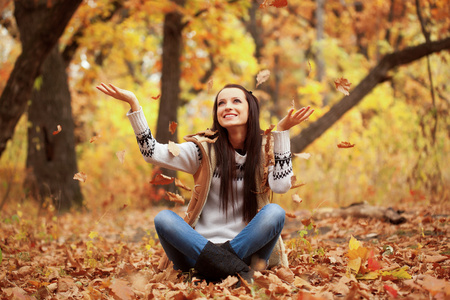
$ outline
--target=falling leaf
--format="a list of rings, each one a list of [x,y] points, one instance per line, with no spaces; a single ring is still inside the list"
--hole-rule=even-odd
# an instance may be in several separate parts
[[[180,150],[177,144],[171,141],[169,141],[168,145],[168,149],[170,153],[174,156],[178,156],[180,154]]]
[[[302,198],[300,198],[298,194],[293,194],[292,196],[292,200],[295,202],[300,204],[302,202]]]
[[[169,130],[171,134],[174,134],[176,130],[177,126],[177,123],[174,121],[172,121],[169,126]]]
[[[73,178],[73,179],[78,180],[82,182],[85,182],[87,178],[87,175],[83,172],[79,172],[75,174]]]
[[[288,4],[287,0],[264,0],[263,3],[260,4],[259,8],[266,8],[268,6],[273,6],[279,8],[287,6]]]
[[[285,215],[290,218],[294,218],[295,220],[296,216],[294,213],[286,212]]]
[[[346,79],[344,78],[339,78],[334,81],[336,89],[344,94],[348,96],[349,95],[349,91],[351,83]]]
[[[294,156],[308,160],[311,156],[311,154],[309,153],[294,153]]]
[[[116,152],[116,155],[122,165],[124,162],[125,150],[120,151]]]
[[[268,135],[275,127],[275,125],[271,124],[268,129],[267,128],[264,132],[264,135]]]
[[[189,191],[191,191],[191,188],[188,187],[181,182],[182,181],[176,178],[175,179],[175,184],[176,186],[186,190]]]
[[[270,75],[270,71],[266,69],[264,70],[263,70],[258,73],[256,78],[257,82],[256,87],[263,83],[268,79]]]
[[[213,77],[212,77],[208,80],[207,85],[207,92],[209,93],[211,90],[213,86]]]
[[[384,288],[389,294],[391,296],[394,298],[397,298],[398,294],[397,290],[394,288],[390,286],[385,284],[383,287],[384,287]]]
[[[153,100],[158,100],[159,99],[161,95],[159,93],[157,96],[151,97]]]
[[[61,125],[57,125],[57,130],[55,131],[53,131],[53,135],[55,135],[62,131],[62,129]]]
[[[90,143],[92,143],[102,137],[101,136],[100,134],[92,137],[91,136]]]
[[[337,146],[339,148],[351,148],[355,146],[355,144],[351,144],[351,143],[345,141],[341,141]]]
[[[174,177],[170,177],[163,174],[157,174],[151,182],[150,180],[150,184],[159,185],[164,185],[169,184],[173,182],[175,178]]]
[[[176,203],[183,204],[185,203],[185,199],[180,195],[175,193],[170,192],[166,192],[167,197],[168,195],[169,200]]]

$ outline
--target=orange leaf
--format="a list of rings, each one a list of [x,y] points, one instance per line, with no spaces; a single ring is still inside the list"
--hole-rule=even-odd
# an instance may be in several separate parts
[[[176,178],[175,179],[175,184],[176,186],[186,190],[189,191],[191,191],[191,188],[188,187],[181,182],[182,181]]]
[[[175,193],[167,192],[166,193],[167,197],[168,195],[169,200],[176,203],[183,204],[185,203],[185,199],[180,195]]]
[[[154,100],[158,100],[160,98],[160,94],[156,95],[158,96],[152,97],[150,97]]]
[[[172,142],[173,141],[169,141],[168,145],[168,149],[171,154],[175,156],[178,156],[180,154],[180,150],[176,143]]]
[[[348,96],[349,95],[349,91],[351,83],[346,79],[344,78],[339,78],[334,81],[336,89],[344,94]]]
[[[94,136],[90,139],[90,143],[92,143],[102,137],[101,136],[100,134],[95,136]]]
[[[341,141],[337,146],[339,148],[351,148],[355,146],[355,144],[351,144],[351,143],[345,141]]]
[[[171,134],[174,134],[176,130],[177,126],[177,123],[173,121],[172,121],[169,126],[169,130]]]
[[[285,215],[290,218],[294,218],[295,220],[296,216],[294,213],[292,213],[286,212]]]
[[[163,174],[157,174],[152,181],[150,181],[151,184],[158,185],[164,185],[169,184],[173,182],[175,178],[167,176]]]
[[[61,125],[57,125],[57,130],[55,131],[53,131],[53,135],[55,135],[62,131],[62,129]]]
[[[264,70],[263,70],[258,73],[256,78],[257,82],[256,87],[257,87],[261,84],[268,80],[268,79],[270,75],[270,71],[266,69]]]
[[[73,178],[73,179],[78,180],[82,182],[85,182],[87,178],[87,175],[86,174],[82,172],[79,172],[75,174]]]
[[[268,129],[267,128],[264,132],[264,135],[268,135],[275,127],[275,125],[271,124]]]

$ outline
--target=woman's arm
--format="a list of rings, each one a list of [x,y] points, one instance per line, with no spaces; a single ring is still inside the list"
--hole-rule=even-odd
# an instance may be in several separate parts
[[[135,134],[142,155],[145,161],[165,168],[182,171],[192,174],[196,172],[200,164],[201,158],[201,151],[195,143],[191,142],[176,144],[180,151],[179,155],[175,156],[169,152],[168,145],[158,143],[154,138],[148,126],[148,123],[136,96],[130,91],[119,88],[111,84],[106,84],[102,83],[96,88],[105,94],[121,101],[128,103],[130,106],[130,110],[127,114]]]
[[[285,193],[291,188],[291,177],[293,176],[292,161],[292,157],[290,149],[290,142],[289,129],[308,119],[310,115],[315,111],[308,106],[302,108],[296,112],[294,112],[294,108],[291,108],[286,116],[281,120],[279,122],[277,126],[277,131],[273,132],[274,140],[274,156],[275,162],[274,166],[269,167],[269,175],[268,179],[270,188],[276,193]]]

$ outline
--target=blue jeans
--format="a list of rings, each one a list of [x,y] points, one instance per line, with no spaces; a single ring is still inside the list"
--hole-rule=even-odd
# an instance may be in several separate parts
[[[230,241],[230,245],[239,258],[249,264],[253,255],[257,255],[258,258],[267,262],[284,226],[285,216],[285,210],[278,205],[273,203],[264,206],[239,234]],[[197,260],[208,240],[198,233],[179,216],[171,210],[163,210],[154,218],[155,227],[161,244],[169,258],[174,264],[174,269],[186,271],[194,267]]]

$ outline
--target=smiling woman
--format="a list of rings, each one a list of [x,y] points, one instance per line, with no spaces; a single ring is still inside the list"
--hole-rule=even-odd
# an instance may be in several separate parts
[[[175,269],[187,271],[193,268],[208,280],[223,279],[230,275],[238,274],[246,281],[252,280],[254,270],[277,265],[287,265],[287,259],[280,233],[284,225],[285,212],[279,205],[270,203],[269,191],[285,194],[291,186],[292,169],[289,134],[289,129],[307,119],[314,111],[308,106],[294,113],[294,108],[278,123],[278,131],[273,132],[273,151],[274,163],[268,167],[268,175],[264,171],[265,157],[263,139],[259,121],[260,108],[258,99],[250,92],[242,86],[235,84],[226,85],[216,96],[213,111],[213,138],[217,138],[217,142],[202,133],[185,137],[186,142],[177,145],[180,150],[178,155],[174,155],[169,152],[168,145],[158,143],[153,137],[137,98],[132,92],[121,89],[111,84],[107,85],[102,83],[97,88],[107,95],[129,103],[131,108],[127,115],[135,132],[139,147],[144,158],[148,162],[159,166],[193,174],[196,188],[188,207],[184,219],[169,210],[161,211],[154,219],[156,231],[169,260],[173,262]],[[161,267],[167,267],[167,259],[162,262]]]

